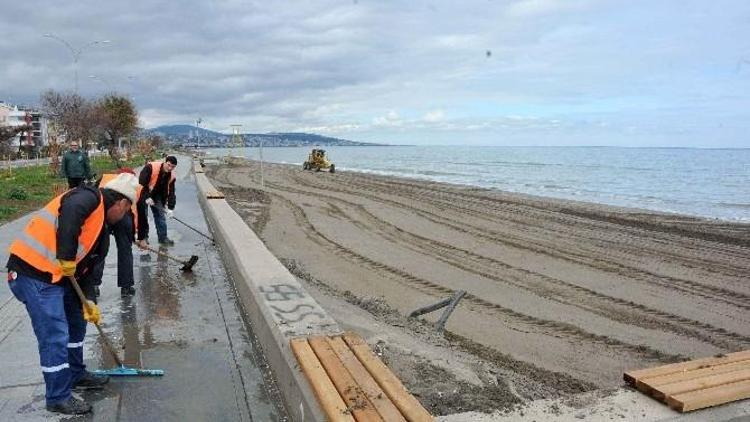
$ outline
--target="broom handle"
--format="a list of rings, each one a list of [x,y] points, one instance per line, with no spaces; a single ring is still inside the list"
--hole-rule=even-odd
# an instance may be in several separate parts
[[[148,246],[146,246],[147,249],[152,252],[157,253],[157,254],[173,260],[180,263],[184,265],[187,263],[185,262],[180,260],[166,253]]]
[[[214,239],[206,234],[187,223],[178,218],[174,216],[171,218],[179,222],[188,228],[194,231],[214,243]],[[164,207],[157,207],[163,214],[166,213],[166,208]]]
[[[102,329],[99,324],[94,324],[98,331],[105,347],[111,354],[118,366],[123,366],[123,363],[115,351],[109,339],[105,333]],[[89,304],[76,279],[75,276],[71,276],[67,278],[69,279],[81,302],[83,307],[87,310],[89,309]]]
[[[183,221],[178,218],[173,216],[172,219],[173,219],[181,223],[190,229],[194,231],[214,243],[214,239]]]

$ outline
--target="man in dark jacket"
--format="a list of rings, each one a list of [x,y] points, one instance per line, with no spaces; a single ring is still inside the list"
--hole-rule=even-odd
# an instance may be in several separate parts
[[[167,237],[167,226],[165,216],[171,218],[176,204],[175,187],[175,174],[174,170],[177,165],[176,156],[167,156],[164,161],[155,161],[146,164],[141,171],[139,177],[139,183],[143,187],[137,207],[138,215],[138,243],[142,248],[146,244],[149,233],[148,216],[146,206],[150,206],[154,218],[159,244],[172,246],[174,242]]]
[[[83,181],[91,176],[89,160],[87,154],[80,151],[78,144],[75,140],[70,143],[70,149],[63,155],[61,167],[62,176],[67,178],[69,188],[73,188],[79,186]]]
[[[136,232],[135,229],[137,226],[136,221],[137,209],[135,204],[127,214],[116,224],[111,227],[111,232],[114,237],[117,248],[117,286],[121,288],[121,296],[130,296],[135,294],[134,281],[132,245],[135,241]],[[134,170],[128,168],[120,168],[117,174],[103,174],[98,185],[104,186],[107,182],[116,178],[118,174],[127,173],[135,176]],[[139,185],[136,191],[136,201],[142,191],[142,187]],[[97,270],[103,274],[103,266]],[[138,244],[143,249],[142,244]]]
[[[46,387],[46,407],[49,411],[67,414],[81,414],[91,411],[90,405],[72,396],[71,390],[102,388],[109,378],[97,376],[86,370],[83,360],[83,347],[87,321],[98,325],[101,317],[98,308],[93,302],[92,285],[96,283],[91,276],[104,260],[109,248],[109,226],[117,223],[129,210],[136,196],[137,180],[133,175],[122,175],[100,189],[84,186],[77,187],[57,197],[36,213],[11,245],[7,264],[9,286],[15,297],[25,305],[37,340],[41,367]],[[89,298],[87,306],[83,307],[68,279],[74,276],[80,280],[81,287]]]

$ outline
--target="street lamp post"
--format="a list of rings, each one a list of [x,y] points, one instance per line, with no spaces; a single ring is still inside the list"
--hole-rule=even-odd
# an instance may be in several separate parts
[[[200,126],[199,126],[202,121],[202,118],[199,117],[196,121],[196,145],[199,145],[200,143]]]
[[[77,94],[79,90],[78,77],[78,62],[81,55],[86,49],[95,45],[100,44],[105,44],[110,43],[110,40],[99,40],[90,42],[78,48],[74,48],[72,45],[62,38],[50,33],[46,33],[48,34],[43,34],[44,37],[53,39],[58,41],[62,43],[67,47],[71,54],[73,58],[75,74],[75,93]]]

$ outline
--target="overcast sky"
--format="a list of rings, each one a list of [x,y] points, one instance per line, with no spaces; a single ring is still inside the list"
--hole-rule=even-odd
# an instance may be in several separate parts
[[[0,101],[36,104],[43,89],[74,90],[73,56],[62,43],[42,35],[50,32],[78,48],[98,39],[112,42],[84,48],[79,61],[80,94],[93,97],[113,89],[134,97],[144,127],[166,124],[193,124],[202,117],[202,127],[229,133],[229,124],[242,124],[244,132],[304,131],[362,141],[417,144],[504,145],[578,145],[750,147],[750,1],[567,0],[401,1],[374,0],[322,1],[176,1],[159,4],[151,0],[61,2],[44,0],[4,2],[0,12]]]

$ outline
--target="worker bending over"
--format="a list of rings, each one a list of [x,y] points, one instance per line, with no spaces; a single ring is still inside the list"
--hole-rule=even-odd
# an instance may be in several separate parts
[[[29,315],[38,344],[41,366],[46,388],[46,410],[66,414],[82,414],[92,410],[89,404],[72,396],[71,389],[102,388],[109,378],[95,375],[86,370],[83,361],[83,347],[87,321],[100,324],[99,308],[91,301],[83,308],[68,278],[74,276],[81,279],[82,288],[89,299],[93,299],[90,276],[106,257],[109,246],[109,226],[116,224],[130,209],[136,198],[137,179],[131,174],[122,174],[99,189],[83,185],[70,190],[55,198],[33,215],[29,223],[10,246],[10,256],[7,264],[9,286],[15,297],[24,304]]]
[[[111,227],[111,232],[114,237],[117,250],[117,285],[121,290],[121,296],[126,296],[135,295],[134,281],[133,262],[132,245],[135,241],[136,230],[138,225],[137,212],[137,205],[143,188],[139,184],[136,191],[136,202],[132,204],[131,208],[118,223]],[[104,186],[110,181],[118,177],[119,174],[128,173],[135,177],[133,170],[129,168],[121,168],[117,174],[104,174],[99,182],[99,186]],[[138,247],[145,248],[145,242],[140,242]]]

